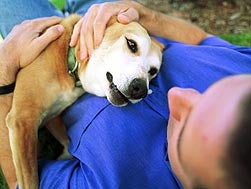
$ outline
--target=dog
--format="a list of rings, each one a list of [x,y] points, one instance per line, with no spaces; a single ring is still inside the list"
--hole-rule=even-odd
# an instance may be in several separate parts
[[[6,124],[9,130],[10,144],[19,188],[24,189],[38,189],[37,150],[37,133],[40,126],[59,115],[64,109],[72,104],[80,96],[87,92],[102,97],[106,97],[110,103],[116,106],[125,106],[130,102],[135,103],[144,98],[150,92],[149,85],[150,80],[156,76],[161,66],[161,57],[162,45],[150,38],[147,32],[139,23],[133,22],[126,25],[120,24],[114,18],[109,21],[102,43],[99,46],[88,59],[81,61],[79,57],[79,43],[73,50],[68,46],[70,38],[74,25],[82,18],[78,15],[71,15],[62,20],[62,24],[65,30],[60,38],[51,43],[34,61],[18,73],[13,98],[12,107],[6,118]],[[72,66],[66,66],[69,58],[72,54],[74,60]]]

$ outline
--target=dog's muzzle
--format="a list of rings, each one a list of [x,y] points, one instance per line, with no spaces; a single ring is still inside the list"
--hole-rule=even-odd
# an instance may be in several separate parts
[[[110,83],[109,88],[109,94],[108,99],[113,105],[122,106],[127,105],[130,99],[130,101],[137,101],[147,96],[148,92],[148,88],[145,80],[143,79],[137,78],[133,79],[131,83],[129,84],[128,89],[124,94],[120,91],[114,83],[112,74],[109,72],[107,72],[106,75],[107,79],[109,82]]]
[[[130,98],[135,99],[139,99],[143,98],[147,96],[148,90],[146,83],[146,81],[144,79],[136,78],[134,79],[133,79],[129,86],[128,90]]]

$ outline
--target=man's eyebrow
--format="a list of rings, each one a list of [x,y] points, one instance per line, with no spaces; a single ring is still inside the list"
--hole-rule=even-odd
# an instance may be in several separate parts
[[[179,134],[177,144],[177,152],[178,160],[182,165],[181,156],[181,148],[180,150],[181,146],[181,139],[183,135],[187,122],[190,115],[189,113],[189,115],[186,119],[182,127],[182,129]]]

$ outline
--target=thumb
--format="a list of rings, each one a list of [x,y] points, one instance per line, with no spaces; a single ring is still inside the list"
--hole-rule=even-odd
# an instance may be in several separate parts
[[[123,24],[127,24],[133,21],[138,21],[139,19],[139,14],[136,9],[132,8],[130,8],[124,12],[119,13],[117,17],[118,21]]]
[[[30,44],[29,48],[33,48],[32,53],[29,54],[29,56],[22,57],[20,57],[20,66],[21,68],[32,62],[51,42],[55,40],[63,33],[64,29],[65,28],[61,25],[56,25],[49,28],[40,36],[33,40],[34,41]]]

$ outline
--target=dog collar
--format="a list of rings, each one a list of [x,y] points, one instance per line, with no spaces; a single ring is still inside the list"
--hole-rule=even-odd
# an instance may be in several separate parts
[[[78,75],[78,71],[79,63],[76,59],[75,54],[75,48],[73,47],[69,47],[68,54],[67,64],[68,66],[68,73],[74,78],[76,87],[80,87],[81,85],[80,79],[79,79]]]

